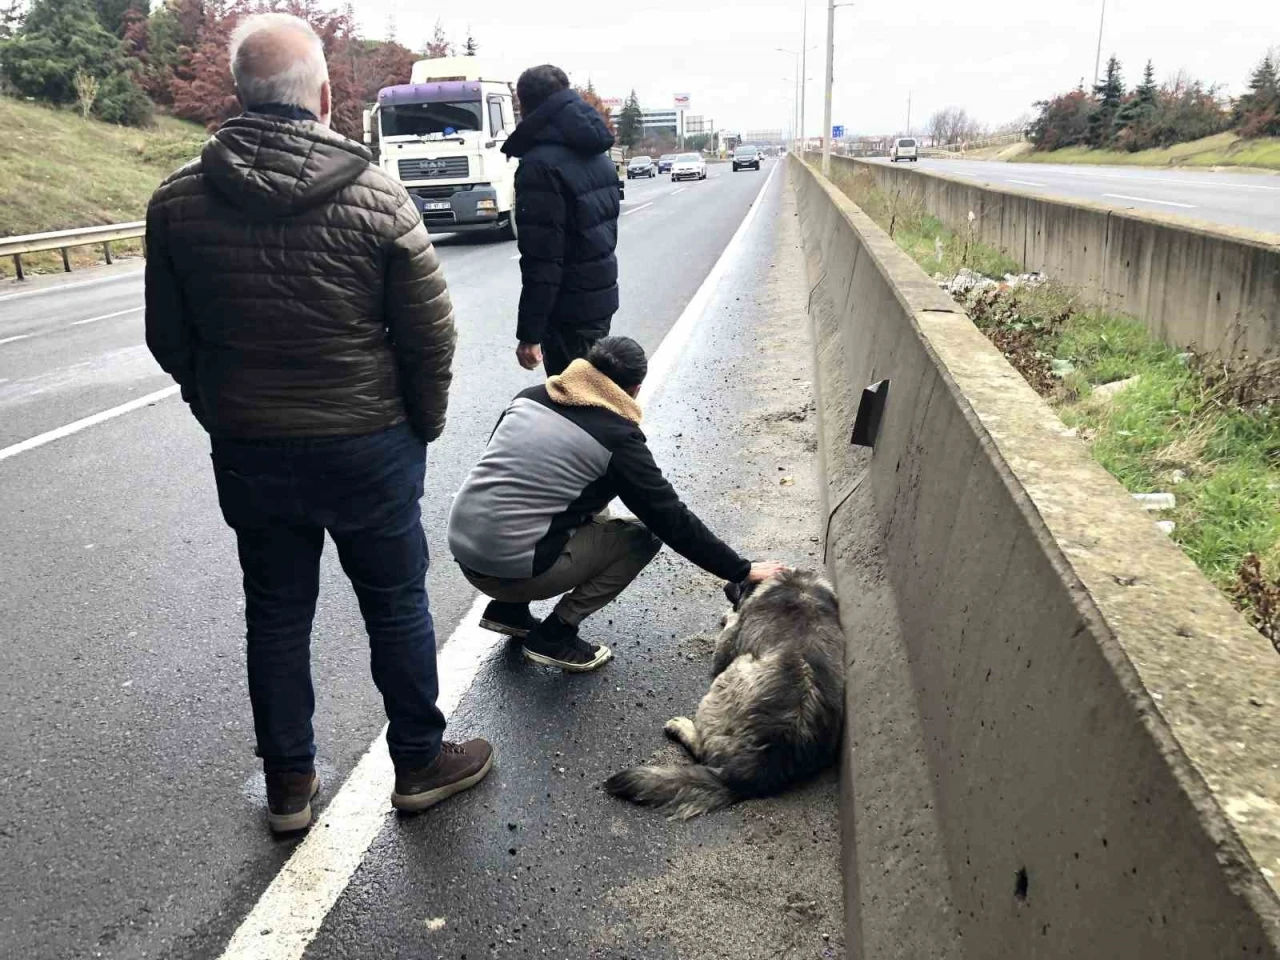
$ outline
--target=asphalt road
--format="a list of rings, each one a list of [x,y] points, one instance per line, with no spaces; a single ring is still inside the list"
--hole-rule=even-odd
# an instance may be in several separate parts
[[[1011,188],[1045,195],[1088,200],[1114,207],[1145,210],[1212,223],[1280,234],[1280,176],[1261,174],[1106,166],[1025,163],[971,160],[923,159],[912,165],[924,170],[945,173],[1001,188]]]
[[[13,957],[217,957],[299,843],[267,836],[244,679],[242,607],[233,539],[219,517],[203,434],[173,396],[8,457],[12,445],[168,386],[143,347],[137,264],[0,291],[0,584],[0,716],[0,944]],[[712,580],[665,552],[626,599],[593,626],[619,657],[599,675],[570,678],[529,667],[500,647],[484,664],[452,717],[456,735],[484,733],[498,745],[498,767],[482,787],[419,819],[388,819],[308,951],[314,957],[430,956],[707,957],[842,956],[833,781],[679,827],[604,797],[598,783],[610,772],[662,749],[661,721],[692,708],[706,685],[707,644],[722,603]],[[782,170],[648,411],[655,451],[698,511],[746,552],[814,563],[817,533],[803,312],[804,285]],[[423,520],[436,560],[429,582],[438,635],[443,643],[471,608],[475,595],[444,555],[443,535],[449,502],[509,396],[535,380],[514,361],[514,315],[519,286],[514,244],[439,241],[459,319],[459,349],[448,430],[431,451]],[[613,325],[655,351],[707,276],[769,173],[734,175],[721,166],[703,183],[631,182],[620,234],[623,308]],[[384,724],[356,604],[330,550],[326,555],[312,648],[323,803],[332,798]]]

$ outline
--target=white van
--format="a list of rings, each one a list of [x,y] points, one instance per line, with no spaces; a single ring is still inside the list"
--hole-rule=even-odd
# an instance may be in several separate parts
[[[896,138],[889,152],[891,161],[896,163],[900,159],[909,160],[913,162],[918,161],[918,144],[915,138]]]

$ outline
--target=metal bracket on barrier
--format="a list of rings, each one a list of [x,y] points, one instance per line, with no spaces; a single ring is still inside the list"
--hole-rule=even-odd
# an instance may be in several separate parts
[[[889,391],[889,379],[884,379],[864,388],[854,423],[851,439],[853,445],[868,447],[874,447]]]

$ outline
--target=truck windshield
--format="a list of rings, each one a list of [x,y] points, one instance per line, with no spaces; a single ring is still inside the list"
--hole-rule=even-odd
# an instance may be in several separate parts
[[[482,129],[482,103],[478,101],[467,101],[410,103],[384,106],[381,110],[382,135],[386,137],[443,135],[453,132],[478,131]]]

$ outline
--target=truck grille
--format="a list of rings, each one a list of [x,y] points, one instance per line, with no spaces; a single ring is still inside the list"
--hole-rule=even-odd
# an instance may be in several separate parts
[[[402,159],[398,161],[399,178],[403,181],[410,181],[447,178],[461,178],[469,175],[469,163],[467,157],[447,157],[438,159]]]

